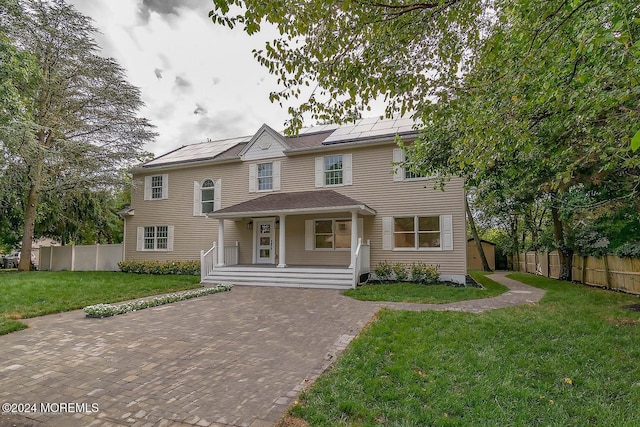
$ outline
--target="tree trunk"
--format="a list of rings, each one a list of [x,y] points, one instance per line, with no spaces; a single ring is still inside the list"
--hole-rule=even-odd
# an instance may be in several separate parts
[[[29,168],[28,179],[29,177],[29,190],[25,209],[20,261],[18,267],[18,271],[31,271],[31,258],[32,246],[34,238],[34,231],[40,191],[42,183],[42,174],[44,165],[43,154],[39,151],[36,155],[34,162]],[[39,131],[37,135],[40,147],[44,146],[46,136],[44,131]]]
[[[553,222],[555,243],[559,253],[560,271],[559,280],[571,280],[572,266],[573,251],[568,248],[565,242],[564,235],[563,225],[559,215],[558,209],[552,206],[551,210]]]
[[[466,195],[465,198],[465,206],[469,223],[474,240],[483,265],[483,271],[492,271],[489,265],[487,260],[476,228],[474,219],[471,212]]]

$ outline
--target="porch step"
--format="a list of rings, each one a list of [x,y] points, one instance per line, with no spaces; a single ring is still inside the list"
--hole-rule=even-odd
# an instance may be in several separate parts
[[[270,286],[335,289],[350,289],[352,282],[352,270],[347,268],[291,268],[227,267],[217,269],[204,279],[202,283],[223,283],[239,285]]]

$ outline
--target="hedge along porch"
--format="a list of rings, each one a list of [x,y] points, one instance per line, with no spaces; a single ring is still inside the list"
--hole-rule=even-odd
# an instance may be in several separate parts
[[[363,203],[331,190],[321,190],[267,195],[208,214],[210,218],[218,220],[218,234],[216,243],[212,249],[202,253],[203,281],[242,284],[260,284],[264,285],[349,288],[357,284],[362,274],[369,273],[369,245],[364,239],[364,217],[372,217],[376,212]],[[226,227],[245,228],[251,232],[242,234],[247,237],[237,244],[239,266],[230,266],[229,255],[225,241],[225,231]]]

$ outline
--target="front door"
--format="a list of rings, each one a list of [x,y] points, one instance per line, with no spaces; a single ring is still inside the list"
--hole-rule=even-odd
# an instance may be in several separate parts
[[[275,259],[274,237],[275,219],[267,219],[265,220],[256,220],[256,262],[260,264],[275,264]]]

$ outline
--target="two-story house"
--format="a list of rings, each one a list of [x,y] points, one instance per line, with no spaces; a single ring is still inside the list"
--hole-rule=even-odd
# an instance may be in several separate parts
[[[466,271],[465,197],[462,180],[454,178],[446,184],[444,191],[434,188],[432,181],[396,166],[403,160],[403,152],[397,145],[395,137],[411,144],[417,136],[410,119],[361,119],[350,125],[326,125],[302,129],[297,136],[285,136],[264,124],[253,136],[188,145],[152,160],[133,170],[134,188],[131,208],[125,218],[125,260],[177,260],[202,259],[202,281],[240,284],[348,288],[356,284],[381,261],[439,265],[442,279],[464,283]]]

